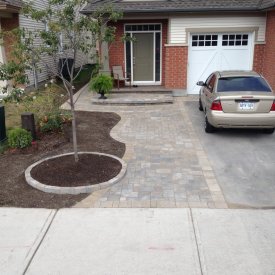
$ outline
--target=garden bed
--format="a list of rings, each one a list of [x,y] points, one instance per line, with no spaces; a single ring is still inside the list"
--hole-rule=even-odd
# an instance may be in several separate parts
[[[51,156],[72,151],[72,144],[68,142],[62,134],[58,133],[43,135],[39,141],[33,147],[21,150],[13,150],[7,151],[4,155],[0,155],[0,173],[1,177],[0,186],[0,206],[51,208],[56,208],[69,207],[87,197],[87,194],[77,195],[60,195],[45,193],[37,190],[28,185],[25,181],[24,176],[24,172],[27,167],[33,163],[45,157]],[[113,139],[110,135],[111,129],[120,121],[120,117],[116,114],[112,113],[84,112],[77,112],[78,142],[80,151],[100,152],[114,155],[121,158],[124,154],[125,150],[125,145]]]
[[[117,160],[106,156],[101,155],[89,154],[79,154],[79,161],[76,163],[73,155],[69,155],[56,157],[45,161],[34,167],[31,171],[31,176],[36,180],[45,185],[64,187],[71,187],[93,185],[108,181],[118,175],[122,167],[121,163]],[[60,173],[60,171],[66,171],[66,173]]]

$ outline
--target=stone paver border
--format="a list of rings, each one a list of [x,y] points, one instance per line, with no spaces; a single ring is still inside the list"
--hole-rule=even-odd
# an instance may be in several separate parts
[[[108,181],[104,182],[94,185],[81,186],[73,187],[66,187],[52,186],[46,185],[34,179],[31,175],[31,170],[38,165],[45,161],[56,158],[69,155],[75,154],[71,152],[72,153],[67,153],[45,158],[33,164],[26,169],[25,173],[25,177],[28,184],[35,188],[39,190],[47,193],[64,194],[70,194],[91,193],[103,189],[107,188],[120,181],[124,176],[126,174],[127,166],[126,162],[119,158],[113,155],[95,152],[80,152],[77,154],[93,154],[105,156],[118,160],[122,164],[122,168],[118,175]]]
[[[92,99],[92,103],[94,104],[101,105],[152,105],[173,104],[173,98],[172,94],[165,94],[163,95],[151,93],[144,94],[138,95],[140,94],[126,93],[121,96],[121,94],[111,94],[106,100],[98,99],[98,95],[94,95]]]

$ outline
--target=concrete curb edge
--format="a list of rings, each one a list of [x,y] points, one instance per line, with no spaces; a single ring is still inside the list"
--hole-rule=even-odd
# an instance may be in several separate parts
[[[118,175],[108,181],[93,185],[82,186],[72,187],[63,187],[46,185],[34,179],[31,175],[31,170],[38,165],[45,161],[56,158],[69,155],[75,154],[71,152],[54,156],[45,158],[35,163],[28,167],[25,171],[25,178],[27,183],[33,187],[39,190],[47,193],[64,194],[71,194],[76,195],[82,193],[92,193],[92,192],[107,188],[118,182],[125,176],[127,168],[126,162],[119,158],[113,155],[95,152],[78,152],[78,154],[93,154],[105,156],[118,160],[122,164],[122,168]]]

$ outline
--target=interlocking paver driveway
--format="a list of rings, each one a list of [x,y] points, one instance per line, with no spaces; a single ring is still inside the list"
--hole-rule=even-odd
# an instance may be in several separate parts
[[[79,97],[76,106],[76,110],[114,112],[119,114],[122,118],[118,125],[112,130],[111,135],[118,140],[126,143],[126,152],[123,158],[128,164],[127,173],[123,180],[107,190],[102,190],[94,193],[76,206],[78,207],[199,207],[226,208],[227,206],[220,188],[216,180],[215,175],[204,151],[194,131],[185,108],[184,98],[175,99],[175,104],[139,106],[97,106],[91,104],[91,95],[84,91]]]

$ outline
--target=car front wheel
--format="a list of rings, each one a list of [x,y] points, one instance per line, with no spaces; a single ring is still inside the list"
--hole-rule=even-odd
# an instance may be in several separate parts
[[[199,98],[199,110],[202,111],[203,111],[203,106],[202,105],[201,98]]]
[[[213,133],[215,131],[215,127],[212,126],[208,121],[208,119],[206,115],[205,116],[205,132],[208,133]]]

